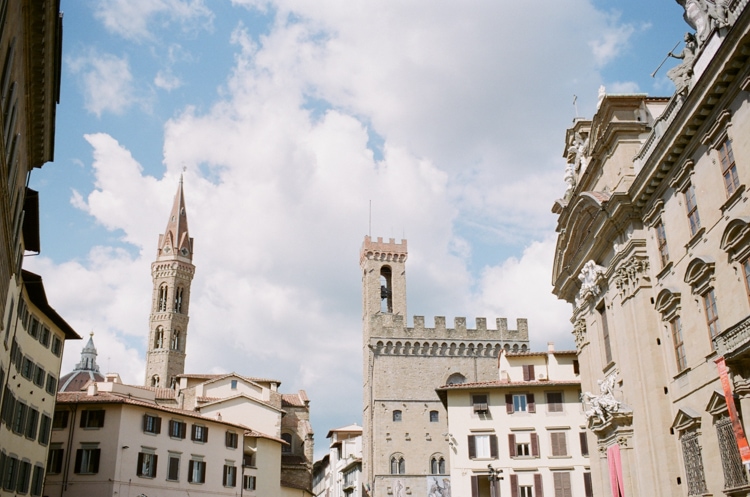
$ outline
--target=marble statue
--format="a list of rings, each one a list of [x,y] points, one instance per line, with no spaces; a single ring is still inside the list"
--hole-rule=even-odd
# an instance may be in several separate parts
[[[686,33],[684,38],[685,42],[685,47],[678,55],[671,52],[667,55],[682,60],[680,64],[674,67],[667,72],[667,76],[674,82],[677,93],[681,93],[687,89],[692,78],[697,46],[695,37],[690,33]]]
[[[597,380],[600,390],[599,394],[594,394],[590,392],[585,392],[581,394],[581,399],[584,405],[584,413],[589,420],[596,418],[602,425],[606,420],[607,416],[620,411],[620,402],[614,398],[614,390],[616,381],[617,371],[615,371],[606,376],[604,380]]]

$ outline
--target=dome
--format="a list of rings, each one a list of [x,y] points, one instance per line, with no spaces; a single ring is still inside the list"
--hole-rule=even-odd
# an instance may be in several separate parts
[[[70,392],[79,391],[87,385],[90,381],[101,382],[105,381],[104,375],[99,372],[99,368],[96,362],[97,352],[93,342],[93,332],[91,332],[89,340],[81,352],[81,359],[72,372],[61,377],[58,386],[58,392]]]

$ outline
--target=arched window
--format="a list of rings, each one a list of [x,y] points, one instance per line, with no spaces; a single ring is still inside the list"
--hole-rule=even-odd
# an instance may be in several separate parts
[[[157,310],[160,312],[165,312],[167,309],[167,298],[168,288],[166,284],[164,284],[159,287],[158,296]]]
[[[445,458],[438,454],[432,457],[430,461],[430,474],[437,475],[441,475],[445,474]]]
[[[155,349],[159,349],[163,347],[164,334],[164,330],[160,325],[156,330],[155,334],[154,343],[154,347]]]
[[[292,435],[288,433],[283,433],[281,436],[282,440],[284,440],[289,445],[282,445],[282,453],[288,453],[292,452]]]
[[[154,387],[159,387],[159,376],[154,374],[151,380],[151,386]]]
[[[405,460],[401,454],[396,454],[391,457],[390,462],[390,474],[405,474]]]
[[[180,350],[180,331],[178,330],[172,330],[171,350]]]
[[[466,379],[465,376],[460,373],[452,373],[448,378],[446,383],[450,385],[455,384],[461,384],[465,383]]]
[[[175,289],[174,306],[174,312],[178,313],[182,313],[183,287],[179,287]]]
[[[392,272],[390,266],[382,266],[380,273],[381,295],[381,312],[392,313],[393,311],[392,286]]]
[[[394,410],[392,414],[394,423],[395,422],[399,422],[402,421],[402,411],[400,410]]]
[[[430,422],[439,422],[439,413],[437,410],[433,410],[429,412]]]

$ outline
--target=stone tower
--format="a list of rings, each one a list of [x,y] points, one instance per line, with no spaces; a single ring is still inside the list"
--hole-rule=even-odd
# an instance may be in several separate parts
[[[150,317],[150,328],[147,351],[147,359],[145,385],[155,387],[173,387],[177,375],[184,373],[184,369],[190,296],[190,288],[195,269],[192,263],[193,251],[193,240],[189,235],[188,224],[183,191],[183,182],[181,177],[165,233],[159,236],[157,256],[151,267],[153,283],[152,305]]]
[[[502,347],[510,351],[525,351],[528,347],[528,331],[526,319],[518,319],[517,330],[508,330],[506,318],[496,319],[496,329],[488,329],[485,318],[476,318],[476,329],[467,329],[465,317],[455,318],[454,328],[447,328],[445,316],[434,317],[435,328],[426,328],[424,316],[413,316],[413,327],[407,327],[405,263],[408,255],[406,239],[397,244],[394,239],[384,242],[381,237],[374,241],[366,235],[360,252],[363,292],[363,483],[373,497],[396,495],[402,488],[406,495],[423,495],[436,483],[441,486],[448,477],[449,458],[453,450],[466,450],[464,445],[457,449],[458,441],[451,438],[447,428],[447,413],[435,390],[439,386],[451,383],[493,381],[498,379],[497,358]]]

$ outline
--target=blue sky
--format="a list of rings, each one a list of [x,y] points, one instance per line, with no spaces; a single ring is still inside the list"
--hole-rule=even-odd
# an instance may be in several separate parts
[[[592,117],[600,84],[610,93],[636,92],[668,97],[675,90],[665,71],[676,63],[670,59],[654,79],[649,75],[689,28],[673,0],[530,0],[523,2],[346,2],[340,1],[62,0],[65,28],[61,102],[58,106],[55,161],[32,173],[31,187],[41,191],[42,254],[26,259],[25,266],[43,275],[51,304],[83,335],[93,330],[102,369],[119,372],[127,382],[143,382],[151,292],[150,269],[180,175],[184,171],[187,209],[196,250],[186,368],[188,372],[226,372],[278,378],[284,391],[306,390],[311,398],[319,454],[329,429],[361,421],[361,304],[358,250],[368,229],[372,200],[372,235],[409,239],[407,278],[409,315],[456,317],[528,318],[535,349],[553,340],[559,348],[572,348],[570,307],[549,294],[555,220],[549,208],[564,191],[564,133],[575,115],[572,95],[577,95],[578,116]],[[72,370],[84,343],[68,343],[62,371]]]

